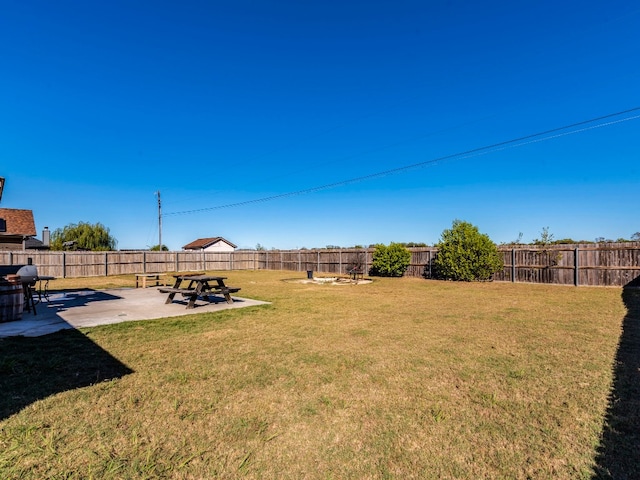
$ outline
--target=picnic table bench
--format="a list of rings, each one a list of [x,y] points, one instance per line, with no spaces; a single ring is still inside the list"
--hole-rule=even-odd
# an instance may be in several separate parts
[[[176,280],[173,287],[164,287],[157,289],[162,293],[168,293],[166,304],[173,303],[176,294],[180,294],[189,299],[187,305],[188,309],[194,308],[197,298],[200,297],[207,301],[212,301],[216,303],[214,295],[221,294],[229,304],[234,303],[230,293],[235,293],[241,290],[239,287],[232,287],[225,285],[224,281],[226,277],[203,275],[192,275],[174,275]],[[183,286],[183,282],[187,282],[187,287]]]
[[[136,278],[136,288],[140,287],[145,288],[147,287],[147,282],[149,282],[150,286],[157,286],[161,285],[162,277],[165,275],[156,273],[157,274],[135,274]],[[153,285],[151,284],[153,281]]]

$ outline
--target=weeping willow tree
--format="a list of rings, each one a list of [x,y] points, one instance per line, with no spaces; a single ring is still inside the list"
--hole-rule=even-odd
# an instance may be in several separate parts
[[[92,224],[84,222],[80,222],[77,224],[70,224],[60,229],[56,229],[51,235],[51,250],[61,250],[74,249],[96,251],[104,251],[115,250],[117,242],[115,238],[110,235],[109,229],[100,223]]]

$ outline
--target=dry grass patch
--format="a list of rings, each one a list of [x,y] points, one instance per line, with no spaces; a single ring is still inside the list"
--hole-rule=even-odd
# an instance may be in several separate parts
[[[622,322],[627,312],[619,290],[497,283],[465,284],[428,281],[413,278],[379,279],[368,285],[340,286],[286,283],[294,272],[223,272],[244,296],[273,302],[267,306],[92,328],[81,331],[82,365],[75,365],[75,352],[65,341],[65,332],[37,339],[0,340],[0,388],[14,396],[24,395],[43,369],[64,383],[57,388],[25,395],[30,402],[9,399],[2,407],[0,434],[0,477],[14,478],[474,478],[590,478],[604,420]],[[97,349],[113,360],[111,376],[84,370],[92,351]],[[62,359],[66,366],[49,367],[37,352],[46,346],[48,358]]]

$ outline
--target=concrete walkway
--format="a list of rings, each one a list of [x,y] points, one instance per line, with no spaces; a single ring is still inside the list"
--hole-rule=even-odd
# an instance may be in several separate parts
[[[36,305],[36,315],[31,312],[23,311],[22,320],[0,323],[0,337],[19,336],[27,336],[32,337],[44,335],[64,329],[87,327],[130,321],[161,318],[220,311],[235,308],[240,308],[269,303],[233,296],[234,304],[227,304],[223,297],[216,297],[219,303],[208,302],[198,299],[195,309],[187,309],[185,300],[177,294],[172,304],[165,304],[167,294],[162,294],[155,288],[124,288],[109,290],[83,290],[61,293],[52,293],[49,298]]]

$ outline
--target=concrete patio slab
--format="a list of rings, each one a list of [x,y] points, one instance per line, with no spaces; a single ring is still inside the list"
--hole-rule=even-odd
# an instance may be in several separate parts
[[[49,298],[36,305],[36,313],[24,311],[21,320],[0,323],[0,337],[25,336],[31,337],[44,335],[64,329],[87,327],[131,321],[161,318],[220,311],[229,309],[260,305],[269,303],[260,301],[233,296],[234,304],[227,304],[223,297],[216,297],[217,303],[198,300],[194,309],[186,309],[186,301],[177,296],[172,304],[164,304],[168,295],[158,292],[157,288],[124,288],[107,290],[82,290],[60,293],[52,293]]]

